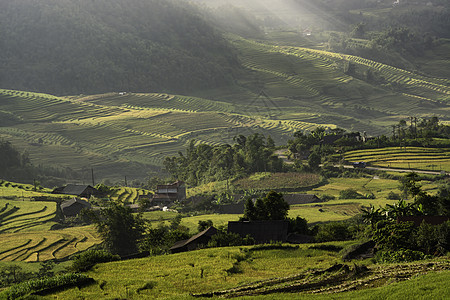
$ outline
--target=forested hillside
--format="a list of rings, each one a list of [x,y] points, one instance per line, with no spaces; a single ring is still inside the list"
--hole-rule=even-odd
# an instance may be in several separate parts
[[[182,92],[204,88],[216,88],[230,83],[237,68],[236,58],[225,40],[199,16],[197,9],[181,1],[159,0],[82,0],[78,1],[62,0],[58,1],[48,0],[35,1],[31,0],[5,0],[0,2],[0,87],[57,94],[89,94],[110,91],[161,91]]]

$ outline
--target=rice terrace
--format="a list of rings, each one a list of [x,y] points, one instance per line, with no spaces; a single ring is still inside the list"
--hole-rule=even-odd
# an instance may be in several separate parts
[[[0,7],[0,299],[208,299],[212,298],[265,299],[450,299],[450,9],[449,2],[441,0],[255,0],[249,1],[227,0],[59,0],[3,0]]]

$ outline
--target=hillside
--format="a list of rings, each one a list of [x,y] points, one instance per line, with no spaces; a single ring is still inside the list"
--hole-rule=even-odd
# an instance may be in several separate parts
[[[449,294],[445,284],[449,277],[449,263],[448,258],[405,264],[362,265],[353,263],[342,263],[338,250],[349,243],[339,243],[316,245],[285,246],[269,245],[266,249],[262,247],[231,247],[215,248],[168,255],[163,255],[140,259],[100,264],[87,274],[95,279],[97,283],[81,288],[72,288],[51,294],[61,298],[70,298],[81,297],[89,299],[112,298],[144,299],[148,298],[159,299],[196,299],[200,296],[205,297],[222,296],[227,298],[249,296],[256,296],[260,299],[367,299],[381,299],[396,292],[409,300],[421,294],[424,298],[433,297],[438,298]]]
[[[239,134],[249,135],[256,132],[272,136],[277,145],[284,144],[296,130],[310,131],[319,125],[332,128],[337,126],[348,130],[365,132],[369,135],[390,133],[392,123],[410,116],[422,117],[437,116],[443,121],[449,121],[450,80],[408,71],[359,57],[292,45],[296,38],[295,34],[274,33],[266,40],[252,40],[233,35],[228,35],[228,40],[239,52],[238,59],[247,70],[233,88],[219,88],[193,92],[191,96],[162,93],[110,93],[87,96],[56,97],[51,95],[0,89],[0,114],[6,117],[1,119],[0,136],[14,145],[21,151],[27,150],[32,163],[36,165],[52,166],[76,171],[89,179],[91,167],[95,169],[99,180],[106,178],[123,179],[126,175],[130,179],[143,178],[152,170],[156,171],[161,165],[163,158],[184,149],[191,139],[209,144],[232,143],[232,138]],[[367,77],[367,72],[371,73],[372,77],[383,78],[382,84]],[[272,43],[275,38],[283,41],[282,45]],[[350,64],[352,72],[347,72]]]
[[[0,88],[4,88],[43,92],[55,94],[89,94],[114,91],[161,91],[184,92],[196,89],[213,88],[229,85],[239,68],[233,51],[218,33],[200,17],[197,9],[190,5],[179,1],[157,0],[92,0],[72,1],[68,0],[56,1],[50,0],[34,1],[30,0],[18,1],[7,0],[0,3],[0,51],[2,55],[0,62]]]

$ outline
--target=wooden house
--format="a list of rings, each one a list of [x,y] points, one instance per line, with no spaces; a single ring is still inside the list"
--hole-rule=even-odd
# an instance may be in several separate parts
[[[186,199],[186,188],[184,182],[178,181],[168,185],[158,185],[155,193],[152,200],[152,205],[166,206],[170,206],[172,204],[176,201],[182,201]]]
[[[236,233],[243,237],[249,235],[254,238],[257,243],[267,243],[273,241],[277,241],[286,242],[288,234],[288,221],[267,220],[269,221],[232,221],[228,222],[228,233]]]
[[[91,209],[91,204],[88,202],[84,200],[75,197],[73,198],[65,201],[61,203],[60,207],[62,212],[65,217],[72,217],[76,216],[84,209]]]
[[[324,202],[314,194],[283,194],[283,197],[286,202],[290,205],[301,204],[307,204],[311,203]]]
[[[67,186],[55,188],[52,192],[52,194],[63,194],[72,195],[89,199],[92,195],[96,195],[99,193],[98,190],[93,187],[89,185],[82,185],[68,184]]]

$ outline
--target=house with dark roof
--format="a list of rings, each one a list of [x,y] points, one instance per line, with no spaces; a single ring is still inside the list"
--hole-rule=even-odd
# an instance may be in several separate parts
[[[197,234],[186,240],[182,240],[175,243],[170,249],[171,253],[176,253],[194,250],[199,248],[199,246],[203,245],[207,245],[212,236],[216,234],[217,233],[217,229],[211,226],[205,230],[200,232]]]
[[[61,203],[60,208],[65,217],[72,217],[76,216],[84,209],[91,209],[91,204],[84,200],[77,198],[73,198],[65,201]]]
[[[307,204],[311,203],[324,202],[314,194],[283,194],[283,197],[286,202],[290,205],[301,204]]]
[[[68,184],[67,186],[55,188],[52,192],[52,194],[63,194],[72,195],[80,197],[89,198],[93,195],[97,195],[98,194],[98,190],[93,187],[89,185],[82,185]]]
[[[182,201],[186,199],[186,187],[183,181],[178,181],[168,185],[157,185],[157,189],[153,197],[152,201],[152,205],[166,206],[170,206],[172,204],[176,201]]]
[[[249,235],[254,238],[257,243],[265,243],[273,241],[277,241],[286,242],[288,234],[288,222],[281,220],[269,220],[265,221],[232,221],[228,222],[228,233],[236,233],[243,237]]]

